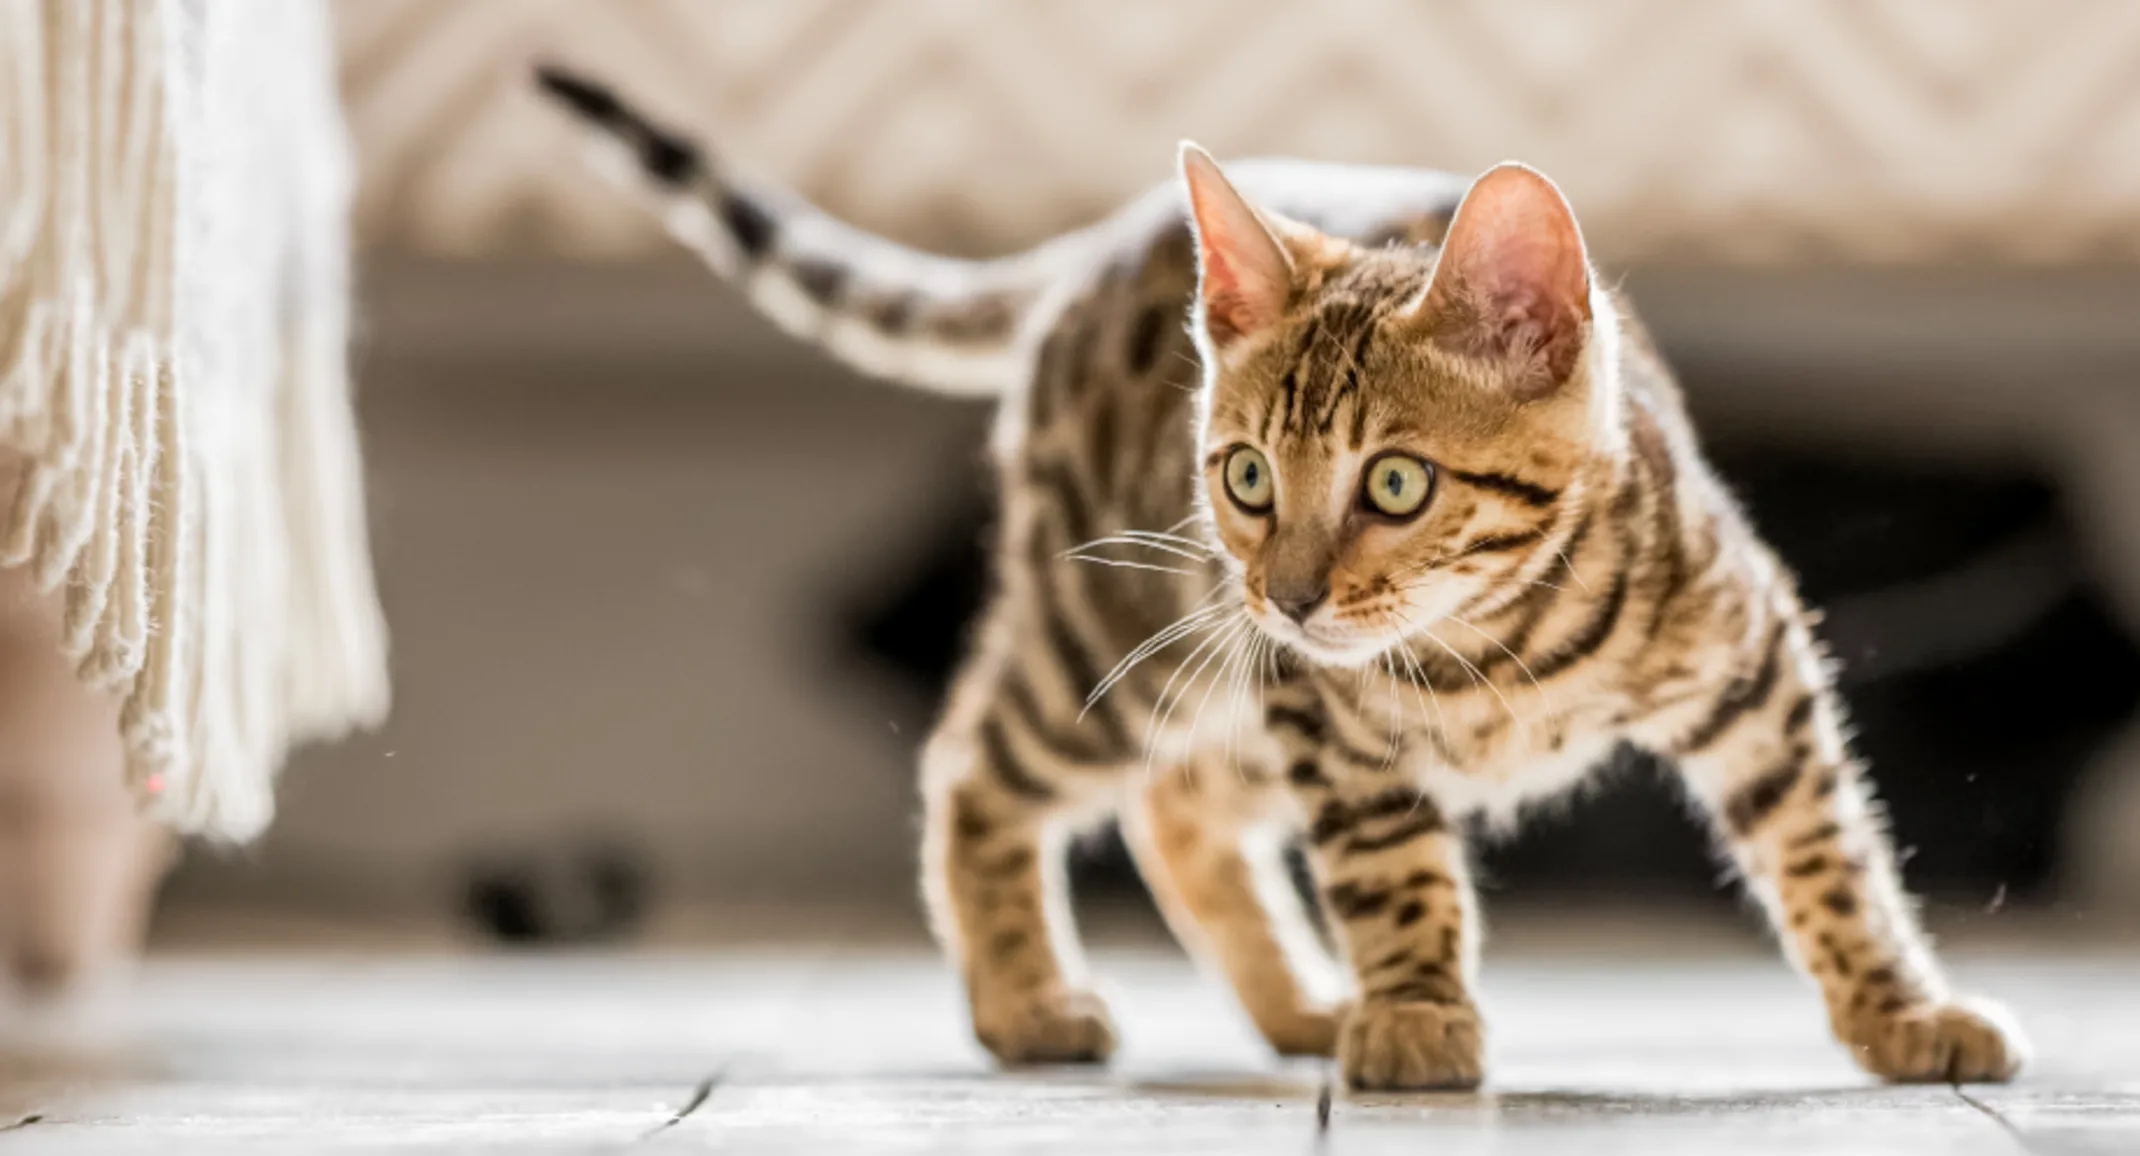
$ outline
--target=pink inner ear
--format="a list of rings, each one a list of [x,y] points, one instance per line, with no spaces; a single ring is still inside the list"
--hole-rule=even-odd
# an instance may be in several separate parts
[[[1546,392],[1568,379],[1579,352],[1585,323],[1591,319],[1589,273],[1579,229],[1563,198],[1543,175],[1509,164],[1483,175],[1467,195],[1451,227],[1423,312],[1439,338],[1468,353],[1505,357],[1521,363],[1519,388],[1527,392]]]
[[[1496,301],[1533,307],[1560,304],[1587,312],[1588,278],[1582,251],[1554,233],[1516,233],[1496,238],[1464,273],[1472,289]]]
[[[1201,277],[1200,294],[1205,327],[1214,341],[1223,345],[1271,325],[1281,317],[1291,296],[1292,278],[1291,261],[1253,209],[1226,180],[1208,155],[1192,147],[1183,150],[1182,167],[1197,235]]]

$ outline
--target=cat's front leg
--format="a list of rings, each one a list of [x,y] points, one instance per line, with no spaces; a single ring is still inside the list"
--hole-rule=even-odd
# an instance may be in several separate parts
[[[1713,699],[1677,745],[1681,768],[1796,961],[1821,987],[1835,1034],[1868,1071],[1891,1080],[1909,1082],[2005,1081],[2014,1075],[2024,1059],[2026,1043],[2000,1007],[1953,994],[1921,934],[1896,872],[1894,856],[1864,774],[1845,749],[1840,714],[1808,632],[1794,616],[1778,620],[1758,657]]]
[[[1354,971],[1357,994],[1340,1028],[1337,1058],[1349,1086],[1364,1090],[1468,1089],[1481,1083],[1484,1029],[1470,991],[1479,940],[1462,839],[1438,808],[1376,751],[1349,736],[1346,723],[1303,694],[1272,699],[1266,722],[1287,753],[1286,778],[1303,814],[1306,851],[1328,920]]]
[[[1189,953],[1227,978],[1259,1031],[1280,1055],[1333,1055],[1338,1035],[1341,981],[1285,871],[1280,845],[1261,836],[1271,798],[1260,783],[1249,787],[1224,760],[1210,759],[1150,775],[1121,811],[1122,833],[1163,916]]]
[[[961,968],[976,1038],[1003,1064],[1101,1063],[1111,1055],[1117,1039],[1107,1008],[1087,987],[1070,912],[1064,863],[1065,813],[1077,807],[1076,788],[1093,786],[1092,776],[1064,775],[1062,765],[993,701],[975,722],[953,710],[924,751],[923,886],[938,939]]]

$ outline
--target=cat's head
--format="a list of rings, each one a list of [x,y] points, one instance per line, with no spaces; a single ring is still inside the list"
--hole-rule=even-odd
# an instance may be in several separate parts
[[[1589,465],[1615,450],[1618,338],[1609,295],[1596,289],[1577,224],[1556,186],[1530,168],[1504,164],[1476,180],[1450,223],[1443,245],[1366,249],[1250,206],[1203,151],[1185,145],[1181,162],[1198,241],[1200,284],[1193,322],[1205,372],[1199,407],[1202,493],[1217,537],[1238,570],[1247,610],[1266,633],[1325,664],[1367,664],[1403,638],[1477,640],[1464,621],[1537,579],[1551,559],[1559,526]]]

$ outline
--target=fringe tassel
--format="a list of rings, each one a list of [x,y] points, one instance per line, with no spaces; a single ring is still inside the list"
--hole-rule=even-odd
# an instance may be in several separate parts
[[[129,781],[152,813],[182,828],[236,840],[257,833],[272,815],[273,779],[290,743],[377,722],[387,706],[385,635],[370,572],[360,465],[346,373],[348,164],[332,77],[333,51],[323,0],[237,6],[193,0],[0,0],[0,441],[23,475],[0,532],[0,565],[27,566],[46,589],[65,588],[63,646],[86,682],[119,693]]]

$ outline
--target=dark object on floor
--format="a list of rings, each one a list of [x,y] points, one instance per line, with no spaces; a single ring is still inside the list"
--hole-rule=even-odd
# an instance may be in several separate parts
[[[491,939],[513,946],[550,946],[615,941],[637,929],[647,908],[648,874],[638,858],[612,845],[588,845],[564,851],[536,852],[495,856],[468,872],[462,911]]]

